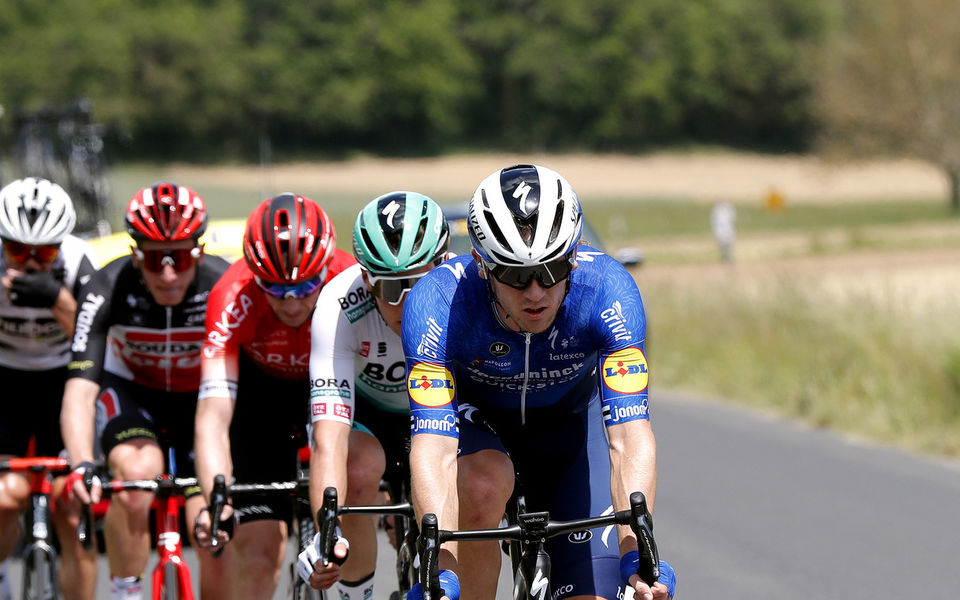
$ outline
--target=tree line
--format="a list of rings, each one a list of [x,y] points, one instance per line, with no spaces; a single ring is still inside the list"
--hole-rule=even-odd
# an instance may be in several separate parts
[[[265,138],[279,151],[334,155],[360,150],[405,156],[470,149],[634,151],[667,144],[718,144],[782,151],[805,150],[816,137],[810,50],[824,39],[830,25],[827,0],[359,0],[177,0],[159,3],[148,0],[46,0],[42,2],[0,0],[0,101],[7,113],[0,123],[8,132],[12,114],[85,96],[93,102],[98,120],[119,125],[128,135],[126,155],[147,158],[254,158]]]

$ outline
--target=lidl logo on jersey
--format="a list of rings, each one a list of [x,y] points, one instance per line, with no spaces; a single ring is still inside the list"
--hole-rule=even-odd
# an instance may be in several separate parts
[[[421,362],[413,366],[408,377],[408,389],[411,399],[417,404],[428,407],[435,407],[444,406],[452,402],[455,392],[452,373],[443,366],[431,363]]]
[[[637,393],[646,389],[648,382],[648,372],[646,359],[642,351],[634,346],[614,352],[604,359],[602,369],[602,376],[604,384],[613,391],[626,394]]]

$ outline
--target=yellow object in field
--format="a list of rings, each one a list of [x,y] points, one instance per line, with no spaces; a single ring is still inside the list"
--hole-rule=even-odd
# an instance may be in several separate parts
[[[206,231],[200,240],[205,245],[204,253],[217,255],[231,262],[242,257],[242,242],[246,221],[242,219],[210,220]],[[125,232],[121,232],[88,240],[99,260],[101,267],[116,258],[130,254],[130,246],[134,244],[132,238]]]
[[[771,188],[767,194],[764,201],[765,209],[771,213],[784,211],[786,207],[785,203],[785,199],[781,193],[775,188]]]

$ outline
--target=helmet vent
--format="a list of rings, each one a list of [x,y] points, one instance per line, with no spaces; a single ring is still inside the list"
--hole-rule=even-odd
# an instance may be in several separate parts
[[[565,205],[561,199],[558,203],[557,208],[550,232],[547,244],[548,247],[554,243],[558,236],[560,231],[565,211]]]
[[[492,234],[500,246],[511,251],[512,249],[510,245],[491,212],[485,210],[485,218],[490,228]]]

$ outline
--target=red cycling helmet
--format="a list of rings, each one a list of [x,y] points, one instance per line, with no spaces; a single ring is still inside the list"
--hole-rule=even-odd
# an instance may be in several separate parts
[[[327,214],[312,199],[290,193],[285,193],[263,201],[251,214],[247,222],[243,245],[245,259],[251,271],[262,280],[272,283],[298,283],[321,274],[333,258],[336,238],[333,225]]]
[[[204,201],[195,191],[188,187],[170,183],[158,183],[150,187],[143,188],[130,199],[125,217],[127,232],[138,242],[147,240],[158,241],[175,241],[199,238],[206,229],[208,217]]]

